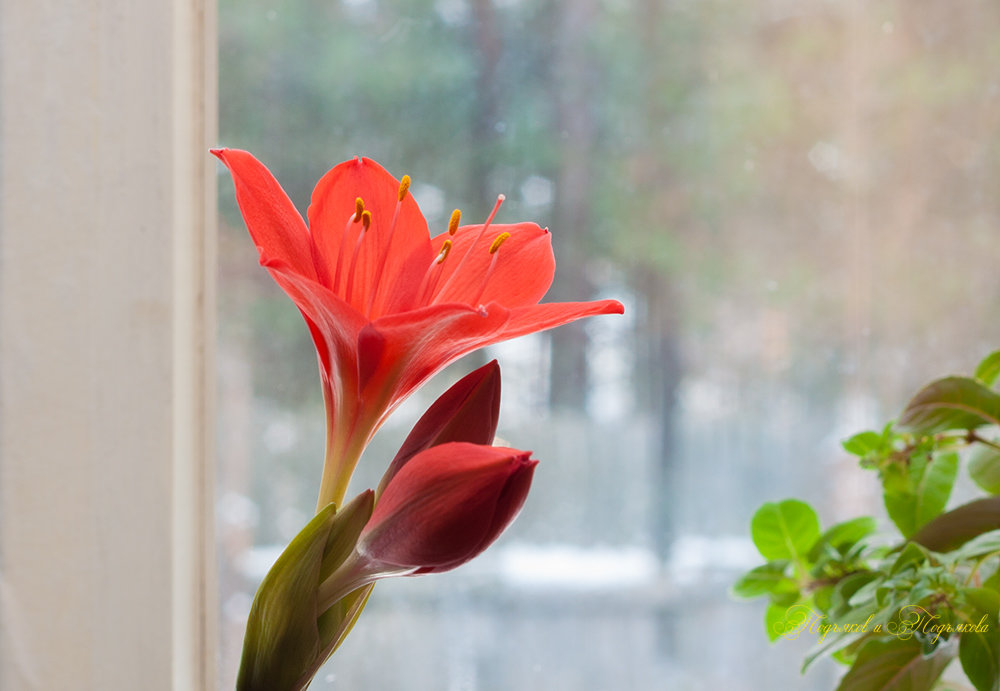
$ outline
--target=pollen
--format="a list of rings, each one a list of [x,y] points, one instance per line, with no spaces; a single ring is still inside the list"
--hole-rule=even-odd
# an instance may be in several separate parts
[[[361,197],[357,197],[355,201],[355,213],[353,217],[352,222],[356,223],[360,221],[364,210],[364,202]]]
[[[372,213],[368,210],[364,210],[361,215],[361,221],[363,225],[363,230],[367,231],[370,227],[372,219]]]
[[[502,244],[511,236],[509,232],[503,232],[497,236],[491,245],[488,252],[492,255],[496,253]]]
[[[406,196],[409,189],[411,183],[411,179],[409,175],[404,175],[401,180],[398,191],[398,201],[402,201]]]
[[[461,219],[461,210],[457,208],[453,210],[450,218],[448,226],[448,231],[449,235],[454,235],[458,229],[459,223]]]
[[[451,240],[445,240],[442,246],[440,251],[435,260],[436,264],[441,264],[445,260],[449,253],[451,249],[453,244]]]

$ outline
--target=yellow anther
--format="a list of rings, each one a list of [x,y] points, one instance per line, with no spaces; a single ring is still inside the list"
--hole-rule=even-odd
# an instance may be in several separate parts
[[[450,218],[448,226],[448,231],[449,235],[454,235],[458,228],[461,217],[461,213],[460,209],[455,208],[453,211]]]
[[[361,215],[361,223],[362,221],[364,231],[368,230],[371,224],[372,218],[372,213],[368,210],[364,210]]]
[[[352,222],[357,222],[361,220],[362,214],[364,211],[364,203],[362,197],[357,197],[355,201],[355,213],[353,217]]]
[[[491,255],[496,253],[499,248],[510,236],[510,232],[504,232],[498,235],[491,245],[489,251]]]
[[[451,240],[445,240],[437,257],[435,261],[437,264],[441,264],[445,259],[448,255],[451,249],[453,244]]]
[[[405,197],[407,193],[410,186],[411,180],[410,176],[404,175],[401,180],[398,191],[398,201],[402,201]]]

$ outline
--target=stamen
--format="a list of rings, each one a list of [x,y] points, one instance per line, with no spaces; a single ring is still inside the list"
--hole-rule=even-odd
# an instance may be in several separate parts
[[[458,228],[461,217],[461,210],[457,208],[453,210],[450,218],[448,226],[448,231],[449,235],[454,236]]]
[[[407,195],[411,182],[409,175],[404,175],[400,182],[397,195],[397,201],[394,211],[389,230],[386,236],[380,257],[377,266],[369,297],[366,314],[370,315],[372,312],[373,305],[379,289],[383,271],[391,246],[392,240],[403,201]]]
[[[492,210],[476,237],[469,246],[462,258],[458,266],[445,283],[440,290],[437,290],[431,301],[432,302],[448,288],[452,282],[462,269],[473,249],[480,241],[492,222],[505,198],[505,194],[499,194]],[[453,212],[453,218],[455,217]]]
[[[501,245],[511,236],[509,232],[503,232],[494,240],[488,252],[492,255],[496,253]]]
[[[364,210],[361,215],[362,230],[359,234],[353,250],[349,271],[347,276],[346,293],[346,302],[351,303],[354,284],[354,278],[357,261],[361,244],[371,225],[372,219],[372,213],[368,210]]]
[[[416,295],[418,298],[418,305],[424,304],[424,296],[428,294],[433,294],[434,286],[440,276],[440,270],[434,270],[445,261],[452,248],[453,244],[450,239],[446,239],[443,243],[441,249],[426,271]],[[432,281],[432,274],[434,278]]]
[[[441,264],[445,259],[449,253],[453,245],[452,240],[445,240],[439,253],[435,260],[435,264]]]
[[[489,249],[489,253],[491,256],[491,261],[483,277],[476,299],[471,302],[472,306],[480,303],[485,291],[490,278],[495,268],[498,258],[498,250],[505,241],[510,238],[510,233],[504,232],[497,236],[494,240]]]
[[[346,250],[348,232],[351,225],[360,221],[364,212],[364,203],[362,197],[357,197],[355,201],[355,213],[348,219],[343,232],[337,259],[337,265],[333,281],[330,287],[335,293],[339,293],[338,285],[342,268],[342,264]]]

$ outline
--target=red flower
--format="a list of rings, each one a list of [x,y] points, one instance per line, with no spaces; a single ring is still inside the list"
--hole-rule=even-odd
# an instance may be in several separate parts
[[[499,418],[501,383],[499,364],[494,360],[462,378],[437,399],[418,420],[384,473],[376,493],[377,499],[397,472],[417,454],[431,447],[450,442],[466,442],[490,446],[493,442]]]
[[[492,544],[517,515],[527,496],[537,461],[530,458],[530,452],[463,442],[449,442],[422,450],[411,458],[391,477],[361,533],[353,552],[319,588],[319,611],[323,611],[349,593],[380,578],[448,571],[472,559]]]
[[[459,227],[456,212],[448,231],[431,240],[423,215],[408,192],[409,178],[398,181],[371,159],[356,158],[333,167],[316,185],[308,211],[308,227],[271,173],[248,152],[223,149],[212,151],[232,172],[238,203],[264,266],[303,312],[321,360],[328,419],[327,457],[319,503],[341,502],[358,457],[383,419],[405,397],[443,367],[472,350],[510,338],[558,326],[585,316],[624,311],[618,301],[538,304],[552,282],[555,267],[548,231],[532,223],[501,225],[484,224]]]
[[[449,442],[420,452],[403,465],[389,481],[359,539],[357,550],[365,559],[390,567],[416,569],[415,573],[430,573],[450,570],[470,560],[488,547],[516,517],[526,498],[537,461],[530,458],[531,453],[509,448],[478,445],[464,442]]]

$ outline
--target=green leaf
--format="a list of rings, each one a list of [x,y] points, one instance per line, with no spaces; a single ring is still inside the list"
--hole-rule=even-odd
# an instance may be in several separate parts
[[[849,603],[852,597],[861,589],[868,584],[877,580],[884,579],[885,575],[879,572],[870,571],[853,574],[840,580],[834,588],[831,598],[830,609],[834,616],[838,618],[852,607]]]
[[[732,587],[732,595],[743,598],[754,598],[774,592],[786,581],[795,584],[784,574],[787,567],[787,561],[768,562],[745,573]]]
[[[875,601],[876,597],[880,590],[885,588],[882,579],[879,578],[867,583],[855,591],[848,601],[848,605],[853,608],[860,608],[871,602]]]
[[[989,566],[980,568],[980,573],[986,575],[986,576],[982,583],[982,587],[988,589],[996,591],[1000,591],[1000,569],[994,564]]]
[[[959,656],[963,670],[969,680],[978,691],[997,691],[1000,687],[1000,680],[998,676],[1000,672],[1000,640],[995,629],[981,633],[977,631],[968,631],[961,635],[959,646]]]
[[[821,636],[820,640],[805,656],[800,672],[804,674],[814,662],[824,656],[850,647],[865,638],[873,635],[870,631],[860,630],[846,631],[841,630],[829,633],[825,636]]]
[[[962,597],[974,607],[995,620],[1000,616],[1000,594],[991,588],[966,588],[962,590]]]
[[[861,572],[842,579],[834,588],[830,599],[829,616],[839,627],[856,626],[865,623],[872,616],[878,613],[879,609],[878,603],[875,599],[875,590],[867,588],[871,584],[877,584],[885,578],[884,574],[877,572]]]
[[[826,613],[829,611],[832,604],[832,595],[834,587],[833,585],[825,585],[813,591],[812,595],[813,601],[816,606],[821,612]]]
[[[345,621],[335,621],[337,613],[318,613],[318,588],[325,575],[343,561],[356,544],[358,535],[372,513],[373,494],[369,489],[338,512],[332,503],[324,507],[288,545],[265,577],[258,590],[249,615],[236,691],[299,691],[304,688],[338,642],[334,637],[345,628]],[[320,614],[326,617],[321,627]]]
[[[888,571],[888,576],[895,576],[911,566],[918,566],[927,560],[930,555],[924,547],[917,543],[909,542],[904,546]]]
[[[1000,495],[974,501],[956,508],[937,517],[923,527],[910,539],[932,551],[942,553],[951,552],[977,536],[990,531],[1000,529]]]
[[[983,444],[977,444],[971,451],[968,461],[968,471],[972,479],[984,490],[992,494],[1000,494],[1000,450]]]
[[[959,561],[977,559],[992,553],[1000,553],[1000,530],[984,533],[970,540],[958,548],[947,555],[948,559],[953,563]]]
[[[949,646],[943,646],[927,657],[923,657],[921,644],[912,638],[906,640],[890,638],[869,640],[860,650],[854,663],[839,684],[836,691],[930,691],[954,655],[954,650]]]
[[[770,603],[765,614],[765,623],[766,631],[770,641],[773,642],[780,638],[794,639],[806,631],[814,620],[819,615],[815,613],[805,604],[797,604],[789,607]]]
[[[953,429],[972,429],[989,424],[1000,425],[1000,394],[992,391],[973,379],[962,377],[948,377],[933,382],[917,393],[904,410],[897,425],[900,429],[920,435],[930,435]]]
[[[890,517],[905,537],[910,537],[921,527],[937,516],[944,510],[956,479],[958,470],[958,456],[953,451],[932,456],[930,462],[921,468],[915,467],[911,487],[906,491],[891,490],[884,493],[884,502]]]
[[[791,607],[800,601],[802,597],[798,585],[794,580],[789,578],[782,581],[769,593],[770,600],[772,604],[783,607]]]
[[[865,431],[854,435],[846,440],[842,441],[842,447],[849,453],[860,458],[863,458],[871,454],[878,452],[882,449],[884,441],[883,435],[874,431]]]
[[[819,520],[814,510],[806,503],[798,500],[790,499],[778,503],[768,502],[761,506],[752,518],[751,525],[752,540],[764,558],[772,561],[790,559],[796,560],[807,554],[819,536],[820,532]]]
[[[993,352],[981,361],[975,370],[974,377],[988,387],[992,387],[1000,378],[1000,350]]]
[[[874,518],[863,516],[836,524],[825,531],[818,539],[810,551],[808,557],[811,562],[818,561],[826,545],[836,550],[841,551],[851,547],[863,538],[873,533],[876,529],[876,524]]]
[[[978,691],[998,691],[1000,687],[1000,630],[997,625],[998,613],[1000,609],[1000,596],[995,591],[981,588],[968,588],[962,593],[966,601],[973,606],[971,610],[963,611],[959,649],[959,656],[963,670],[970,681]]]
[[[319,618],[318,622],[321,639],[324,643],[324,653],[317,657],[325,662],[340,645],[353,628],[365,606],[374,587],[372,583],[353,592],[343,598],[331,607]]]

